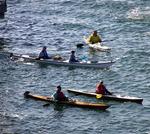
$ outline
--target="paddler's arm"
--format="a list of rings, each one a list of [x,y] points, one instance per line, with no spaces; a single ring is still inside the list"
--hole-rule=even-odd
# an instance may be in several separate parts
[[[108,95],[112,95],[111,91],[110,93],[105,87],[105,94]]]
[[[37,58],[34,59],[39,60],[43,57],[43,53],[41,51],[39,55]]]
[[[101,37],[97,35],[99,39],[100,44],[102,41]]]

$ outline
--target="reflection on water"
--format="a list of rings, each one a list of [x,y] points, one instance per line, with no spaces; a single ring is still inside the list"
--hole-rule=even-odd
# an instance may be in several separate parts
[[[5,42],[4,38],[0,38],[0,50],[3,50],[4,48]]]
[[[59,111],[63,111],[64,107],[64,105],[56,103],[54,103],[54,110]]]
[[[2,50],[7,47],[8,47],[9,43],[9,39],[0,37],[0,50]]]
[[[43,68],[48,68],[49,64],[42,63],[36,62],[38,65],[38,67],[42,69]]]

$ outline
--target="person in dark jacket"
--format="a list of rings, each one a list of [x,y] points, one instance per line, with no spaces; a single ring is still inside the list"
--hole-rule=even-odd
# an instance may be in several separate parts
[[[45,45],[40,53],[38,58],[36,59],[50,59],[50,58],[47,53],[47,49],[46,51],[47,47]]]
[[[61,101],[67,101],[68,99],[61,90],[61,86],[59,86],[61,85],[57,86],[57,89],[56,94],[55,92],[53,96],[54,100]]]
[[[69,61],[71,63],[76,62],[80,62],[76,59],[75,55],[75,51],[71,51],[71,53]]]

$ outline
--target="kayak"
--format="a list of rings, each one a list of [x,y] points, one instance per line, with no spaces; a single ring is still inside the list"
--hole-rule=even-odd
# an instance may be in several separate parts
[[[108,68],[114,64],[116,62],[114,61],[83,61],[70,63],[69,60],[65,60],[49,59],[40,59],[40,60],[35,57],[27,55],[21,55],[10,53],[9,52],[9,56],[8,53],[4,54],[6,53],[3,54],[8,56],[13,60],[14,58],[15,60],[21,58],[25,61],[30,62],[34,62],[47,64],[54,65],[62,66],[75,67],[93,68]],[[1,52],[0,54],[2,54]]]
[[[110,51],[111,49],[110,48],[106,46],[102,46],[102,44],[100,43],[96,43],[94,44],[88,44],[89,48],[100,51]]]
[[[105,100],[116,101],[125,102],[130,101],[128,102],[133,102],[137,103],[142,104],[143,99],[142,98],[134,97],[127,96],[115,95],[101,95],[101,97],[96,97],[99,96],[100,95],[93,92],[88,92],[76,90],[68,89],[67,91],[71,93],[73,93],[77,95],[82,95],[91,97],[95,97],[95,98]]]
[[[94,50],[102,51],[106,52],[111,50],[111,48],[107,46],[105,46],[101,43],[90,44],[92,43],[88,42],[88,39],[84,37],[84,40],[85,42],[89,47],[90,48]]]
[[[100,110],[105,110],[110,107],[109,106],[109,105],[104,104],[100,103],[95,103],[85,102],[77,100],[73,100],[71,99],[70,101],[70,99],[67,101],[55,101],[52,97],[46,96],[36,95],[32,94],[28,91],[27,90],[24,94],[25,97],[27,98],[31,98],[37,100],[39,100],[51,103],[55,103],[62,104],[75,107],[88,108]]]

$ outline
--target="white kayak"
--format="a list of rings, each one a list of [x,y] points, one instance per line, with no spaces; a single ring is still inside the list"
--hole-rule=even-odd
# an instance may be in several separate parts
[[[90,48],[94,50],[102,51],[106,52],[111,50],[111,48],[107,46],[105,46],[101,43],[97,43],[93,44],[89,43],[87,38],[85,36],[84,39],[85,42],[89,47]]]
[[[0,55],[5,55],[6,57],[6,55],[10,57],[11,59],[15,59],[19,58],[17,59],[21,58],[25,60],[23,61],[34,62],[48,64],[52,65],[61,66],[76,67],[94,68],[108,68],[114,64],[116,62],[114,61],[95,61],[97,62],[88,61],[84,62],[86,61],[82,62],[83,61],[78,62],[75,62],[71,63],[67,60],[63,60],[49,59],[41,59],[39,60],[35,58],[37,57],[33,57],[28,55],[24,55],[8,53],[3,53],[3,52],[1,53],[0,51]],[[11,54],[11,58],[10,56]]]

